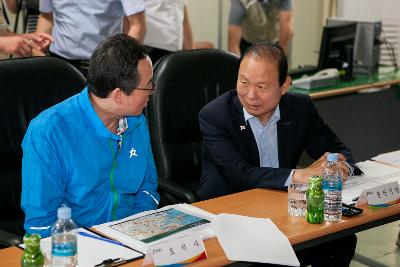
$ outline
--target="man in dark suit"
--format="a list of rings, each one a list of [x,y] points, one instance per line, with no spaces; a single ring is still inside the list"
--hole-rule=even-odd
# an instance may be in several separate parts
[[[286,93],[292,80],[287,74],[287,60],[281,47],[268,43],[260,43],[250,47],[242,57],[237,82],[237,89],[227,92],[205,106],[199,113],[199,122],[203,137],[202,164],[202,175],[197,193],[202,200],[255,188],[271,188],[282,189],[292,183],[307,183],[310,176],[321,175],[326,161],[326,152],[340,153],[340,165],[346,177],[350,171],[347,161],[353,165],[353,160],[349,150],[322,120],[309,97],[305,95]],[[301,263],[317,266],[348,266],[354,253],[356,242],[355,234],[326,244],[315,249],[298,253]],[[316,161],[306,168],[295,168],[304,149]]]
[[[208,104],[200,111],[199,118],[200,128],[203,135],[202,168],[202,175],[198,192],[200,198],[207,199],[254,188],[276,188],[281,189],[293,182],[307,183],[310,176],[315,175],[321,175],[323,167],[326,162],[325,152],[336,152],[341,154],[341,164],[345,175],[349,172],[346,161],[353,165],[353,160],[349,149],[342,143],[328,126],[322,121],[309,96],[290,93],[286,93],[292,80],[287,74],[287,60],[279,47],[271,44],[258,44],[248,50],[241,62],[237,82],[237,90],[229,91]],[[302,169],[295,168],[304,149],[310,157],[318,160],[306,168]]]

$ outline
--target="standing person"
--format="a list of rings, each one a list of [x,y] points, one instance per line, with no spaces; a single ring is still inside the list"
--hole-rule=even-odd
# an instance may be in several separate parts
[[[51,55],[57,57],[67,60],[76,67],[87,77],[88,61],[96,46],[106,38],[122,31],[122,20],[125,15],[129,24],[126,33],[142,42],[145,34],[144,0],[117,0],[107,1],[89,0],[81,1],[59,0],[40,0],[39,8],[41,12],[37,26],[37,31],[41,31],[53,34],[54,41],[49,50]]]
[[[118,34],[107,39],[96,48],[90,60],[88,75],[88,86],[80,93],[44,111],[32,120],[22,143],[23,152],[22,169],[22,208],[25,213],[25,229],[28,233],[37,232],[44,237],[49,236],[51,225],[55,222],[57,210],[63,204],[72,208],[72,218],[80,227],[87,227],[123,218],[139,212],[157,208],[159,197],[157,191],[157,174],[150,143],[150,138],[146,121],[142,112],[154,90],[152,64],[145,47],[133,38],[124,34]]]
[[[24,32],[27,33],[35,32],[38,19],[40,13],[39,10],[39,0],[5,0],[6,4],[7,4],[8,10],[14,14],[16,14],[22,10],[24,16],[23,20],[24,24]],[[16,23],[18,23],[18,20],[16,20]]]
[[[146,16],[146,23],[147,31],[144,40],[144,44],[150,48],[149,55],[153,62],[154,63],[163,56],[172,52],[182,50],[187,50],[194,49],[192,32],[187,9],[186,0],[157,1],[153,0],[145,0]]]
[[[248,47],[254,43],[268,41],[279,43],[286,53],[288,52],[288,46],[293,34],[293,0],[231,0],[231,7],[229,16],[228,37],[228,50],[239,56],[241,56]]]
[[[346,178],[350,171],[345,161],[354,164],[350,151],[321,119],[309,96],[297,94],[287,93],[291,80],[287,73],[287,61],[284,51],[280,46],[270,43],[259,43],[248,48],[241,59],[237,82],[237,88],[218,97],[206,105],[199,113],[200,129],[203,135],[202,164],[202,173],[197,194],[203,200],[255,188],[270,188],[281,189],[292,183],[307,183],[310,176],[321,175],[326,161],[326,152],[341,153],[340,164]],[[351,235],[308,250],[301,251],[297,254],[302,265],[325,266],[348,266],[354,254],[356,245],[356,235]],[[303,150],[316,161],[306,168],[296,168]]]
[[[44,33],[18,34],[16,34],[8,30],[8,24],[5,18],[4,14],[3,5],[3,1],[0,6],[0,52],[6,54],[10,54],[19,57],[30,56],[33,49],[41,50],[47,48],[50,44],[53,38],[49,35]],[[13,1],[9,0],[5,3],[12,5],[9,7],[13,8]]]

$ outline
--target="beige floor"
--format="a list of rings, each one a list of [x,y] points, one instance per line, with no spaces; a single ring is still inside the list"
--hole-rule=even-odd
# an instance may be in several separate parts
[[[349,267],[363,267],[367,266],[380,267],[388,266],[391,267],[400,267],[400,248],[396,244],[397,238],[400,228],[400,221],[390,223],[385,225],[361,232],[357,234],[358,239],[356,251],[356,254]]]

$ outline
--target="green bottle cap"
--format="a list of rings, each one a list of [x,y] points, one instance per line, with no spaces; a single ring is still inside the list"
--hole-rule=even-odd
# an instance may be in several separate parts
[[[27,234],[23,237],[23,241],[25,245],[36,245],[40,243],[41,236],[39,236],[41,235],[36,233],[30,234],[29,233]]]
[[[322,183],[323,177],[321,176],[314,175],[316,176],[310,176],[309,179],[310,184],[313,183]]]

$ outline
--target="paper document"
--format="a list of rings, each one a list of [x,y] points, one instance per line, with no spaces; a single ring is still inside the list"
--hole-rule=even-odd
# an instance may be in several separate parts
[[[148,247],[154,244],[189,234],[193,232],[199,232],[203,239],[214,235],[210,226],[210,222],[214,215],[193,206],[186,204],[179,204],[164,207],[160,209],[151,211],[143,212],[120,220],[99,225],[92,227],[100,232],[117,240],[141,252],[146,253]]]
[[[120,258],[129,261],[141,258],[145,256],[142,253],[125,247],[93,238],[87,237],[81,235],[77,235],[78,239],[78,262],[79,266],[93,266],[99,264],[105,260],[109,259],[113,259]],[[43,254],[48,257],[51,255],[51,237],[41,239],[40,246]],[[97,235],[93,233],[82,228],[80,228],[77,230],[88,233],[91,235]],[[20,246],[23,248],[25,246]]]
[[[364,175],[360,176],[353,176],[348,179],[344,185],[344,188],[342,194],[342,201],[347,204],[351,204],[357,201],[357,197],[361,195],[362,191],[368,189],[381,185],[395,181],[400,181],[400,169],[393,167],[377,162],[367,160],[369,161],[361,162],[355,164],[363,171]]]
[[[400,168],[400,150],[396,151],[395,151],[378,155],[378,156],[371,158],[374,160],[379,161],[384,163],[389,164],[398,168]]]
[[[278,264],[292,266],[301,266],[290,243],[287,238],[270,219],[249,217],[230,214],[220,214],[215,216],[212,222],[212,226],[216,234],[217,238],[229,260],[236,261],[241,261]]]

